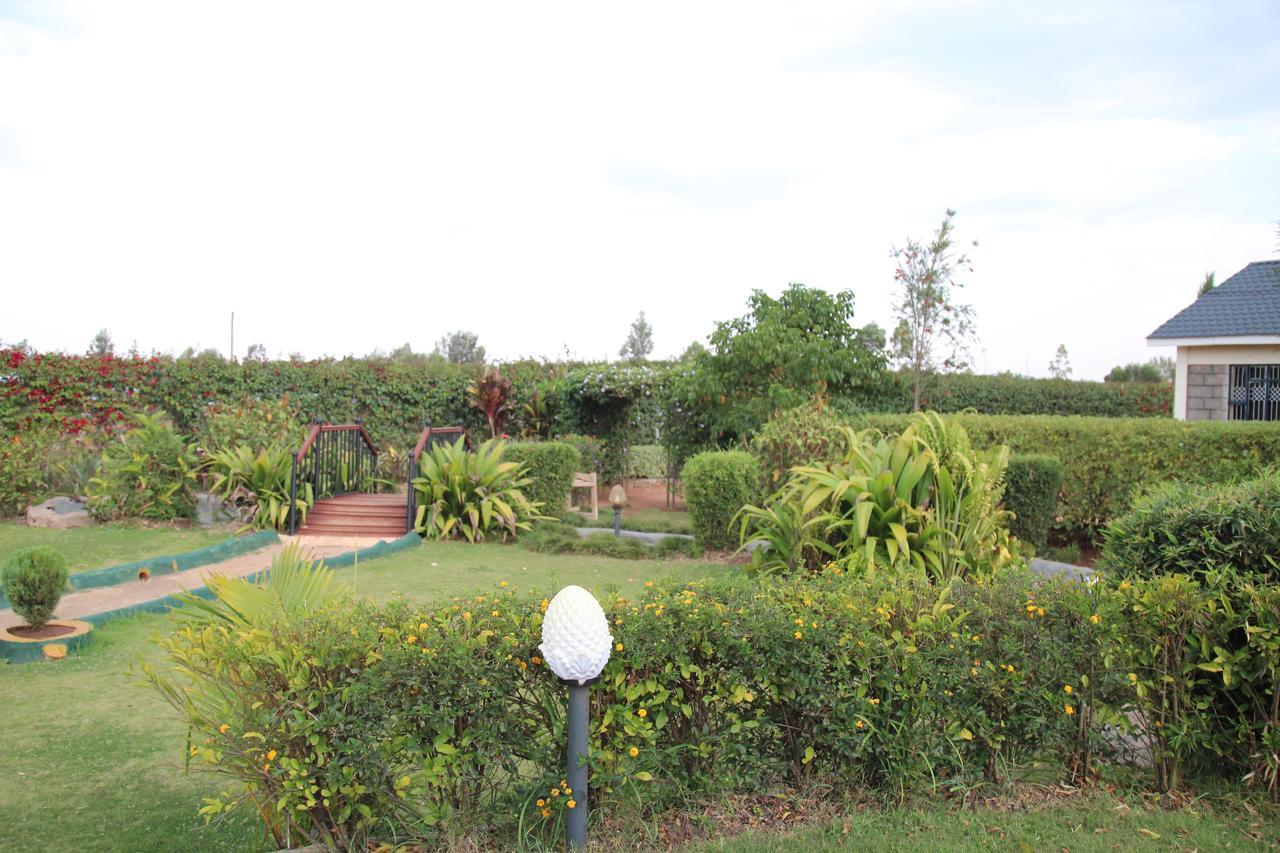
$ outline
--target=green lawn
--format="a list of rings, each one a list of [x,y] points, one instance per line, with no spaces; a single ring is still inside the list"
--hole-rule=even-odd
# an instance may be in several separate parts
[[[670,511],[654,508],[633,510],[629,509],[622,511],[622,529],[660,533],[676,533],[687,534],[691,533],[691,525],[687,511]],[[601,506],[599,513],[599,518],[594,520],[587,514],[576,513],[570,514],[569,519],[575,526],[613,528],[613,510],[606,506]]]
[[[127,672],[139,658],[160,659],[149,637],[167,629],[166,617],[148,616],[106,624],[88,648],[59,663],[0,666],[0,696],[5,698],[0,744],[0,849],[174,851],[256,849],[259,841],[253,821],[247,816],[206,828],[196,814],[201,797],[221,791],[221,782],[209,775],[184,773],[185,730],[166,706]],[[515,546],[428,543],[410,550],[336,571],[339,578],[354,583],[359,595],[385,598],[396,592],[417,600],[432,600],[492,588],[505,579],[514,587],[554,589],[571,582],[601,591],[611,588],[635,591],[648,579],[671,575],[693,578],[731,570],[727,565],[681,561],[667,563],[537,554]]]
[[[235,534],[232,528],[200,528],[146,527],[119,525],[103,525],[65,530],[29,527],[19,522],[3,521],[0,525],[0,565],[13,551],[36,546],[49,546],[59,551],[67,558],[70,572],[113,566],[159,555],[186,552],[224,541]]]
[[[1033,807],[1028,810],[961,809],[941,804],[881,810],[869,809],[782,835],[775,833],[751,833],[694,846],[698,852],[725,851],[732,853],[773,853],[781,847],[815,852],[857,849],[881,851],[969,851],[973,850],[1082,851],[1273,849],[1280,845],[1280,819],[1274,808],[1263,805],[1252,811],[1236,801],[1225,800],[1215,805],[1196,803],[1183,808],[1166,809],[1133,800],[1098,795],[1075,797],[1047,807]]]

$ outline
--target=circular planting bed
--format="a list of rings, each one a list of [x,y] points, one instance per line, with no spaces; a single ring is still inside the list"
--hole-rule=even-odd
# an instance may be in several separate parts
[[[55,660],[63,658],[72,651],[84,645],[88,640],[93,626],[84,620],[51,620],[39,628],[23,625],[0,629],[0,657],[13,663],[21,663],[44,659]]]

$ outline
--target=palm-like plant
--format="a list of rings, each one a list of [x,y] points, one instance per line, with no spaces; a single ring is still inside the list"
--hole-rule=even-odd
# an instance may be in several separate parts
[[[537,512],[542,503],[530,501],[521,490],[532,481],[523,476],[524,470],[519,463],[503,461],[505,443],[491,439],[483,443],[474,451],[467,451],[461,438],[454,443],[434,445],[419,458],[419,476],[413,480],[418,505],[415,529],[424,536],[437,539],[464,538],[470,542],[482,541],[491,534],[498,533],[503,541],[531,528],[531,521],[549,518]]]
[[[257,581],[211,573],[204,579],[214,598],[207,600],[191,593],[179,593],[178,597],[186,607],[176,611],[175,615],[184,620],[218,624],[239,628],[249,628],[266,625],[288,616],[301,614],[332,599],[338,591],[333,582],[333,572],[320,560],[305,554],[299,542],[293,542],[276,554],[266,575]]]
[[[287,450],[269,449],[255,454],[251,448],[242,445],[214,452],[206,464],[214,472],[213,490],[227,500],[248,495],[252,514],[249,525],[261,529],[284,529],[289,515],[292,456]],[[296,505],[302,522],[315,500],[311,483],[300,482]]]
[[[483,377],[468,386],[468,393],[473,406],[484,412],[493,438],[497,437],[501,431],[505,421],[511,390],[511,382],[500,375],[498,368],[487,368]]]
[[[1007,514],[999,508],[1007,451],[1004,447],[985,454],[974,453],[962,428],[929,414],[919,416],[901,435],[891,439],[869,430],[859,434],[845,428],[848,445],[844,458],[829,465],[798,466],[767,508],[746,507],[743,513],[743,541],[764,543],[753,556],[753,564],[766,571],[812,570],[823,554],[850,570],[871,571],[881,567],[921,572],[940,580],[990,568],[1008,558]]]

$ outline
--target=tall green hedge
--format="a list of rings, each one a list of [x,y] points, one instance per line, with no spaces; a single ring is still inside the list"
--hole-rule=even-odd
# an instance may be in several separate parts
[[[732,529],[732,520],[744,506],[757,501],[762,477],[759,465],[754,457],[743,451],[709,451],[695,455],[684,466],[681,476],[684,487],[684,494],[695,538],[703,547],[711,549],[729,549],[738,546],[738,538]]]
[[[1044,454],[1015,454],[1010,457],[1005,474],[1004,506],[1015,514],[1010,526],[1011,532],[1020,539],[1041,549],[1047,544],[1049,532],[1054,521],[1064,470],[1062,463],[1057,457]]]
[[[964,374],[942,374],[925,378],[922,391],[922,408],[943,413],[961,412],[971,410],[985,414],[1052,414],[1109,417],[1172,417],[1173,390],[1171,383],[1110,383],[1074,380]],[[893,406],[902,412],[911,409],[910,386],[902,376],[894,376],[899,385]]]
[[[1133,497],[1139,488],[1164,482],[1220,482],[1247,477],[1280,458],[1280,424],[1253,422],[1192,422],[1151,418],[1100,418],[1045,416],[992,416],[963,414],[954,416],[964,425],[976,446],[1007,445],[1015,453],[1044,453],[1058,457],[1065,466],[1055,533],[1067,538],[1096,542],[1105,524],[1128,510]],[[896,432],[907,426],[907,415],[867,415],[855,419],[855,424]]]
[[[580,469],[581,461],[579,451],[573,445],[563,442],[513,442],[506,445],[505,460],[519,462],[527,466],[526,476],[533,481],[523,490],[526,497],[533,501],[542,503],[540,510],[543,514],[559,517],[566,508],[574,473]]]

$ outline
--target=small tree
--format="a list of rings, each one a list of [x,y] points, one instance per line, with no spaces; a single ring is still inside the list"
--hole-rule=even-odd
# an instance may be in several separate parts
[[[95,336],[92,340],[89,347],[88,354],[92,356],[104,356],[114,353],[114,343],[106,328],[102,328]]]
[[[1070,364],[1067,350],[1064,344],[1060,344],[1057,350],[1054,358],[1049,365],[1049,372],[1051,377],[1057,379],[1065,379],[1069,378],[1072,372],[1072,368]]]
[[[619,352],[620,357],[636,361],[643,361],[653,351],[652,330],[642,310],[632,324],[627,338]]]
[[[449,362],[457,364],[480,364],[484,362],[486,349],[478,344],[478,336],[474,333],[461,330],[457,330],[443,337],[437,342],[435,351],[446,358]]]
[[[969,258],[966,254],[953,255],[954,210],[948,209],[937,231],[927,244],[911,239],[902,248],[894,247],[890,255],[897,261],[894,277],[901,287],[895,309],[899,321],[893,335],[893,354],[911,372],[914,410],[920,410],[922,377],[938,369],[961,370],[967,366],[968,349],[974,337],[974,312],[972,306],[957,304],[952,291],[964,287],[953,278],[959,268],[968,268]]]
[[[269,358],[264,344],[256,343],[249,346],[246,351],[245,357],[245,361],[266,362]]]
[[[1198,290],[1197,297],[1202,296],[1210,292],[1216,286],[1215,279],[1215,273],[1211,271],[1206,274]]]

